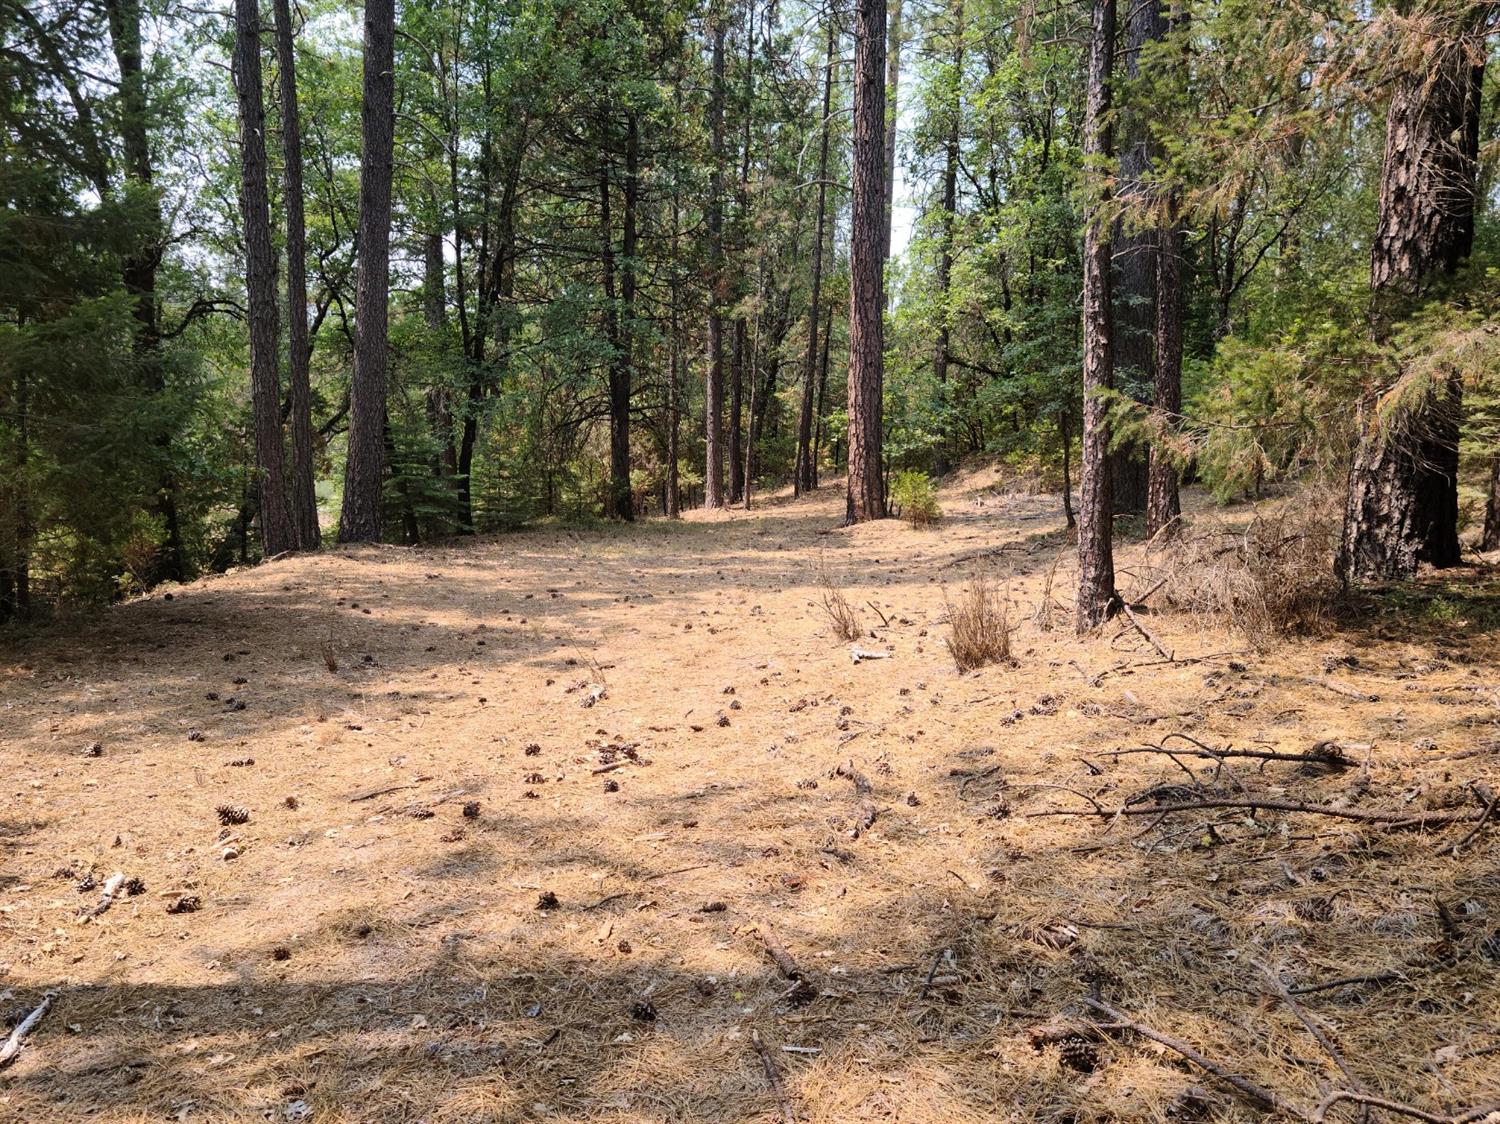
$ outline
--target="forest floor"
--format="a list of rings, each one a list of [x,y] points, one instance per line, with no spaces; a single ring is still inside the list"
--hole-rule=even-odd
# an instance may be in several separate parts
[[[891,521],[841,530],[842,490],[771,501],[753,511],[585,530],[545,529],[428,548],[329,549],[154,593],[78,626],[37,633],[0,652],[0,1033],[54,991],[55,1002],[0,1079],[0,1121],[569,1121],[1111,1121],[1259,1119],[1263,1109],[1147,1036],[1095,1029],[1090,994],[1310,1112],[1329,1090],[1360,1089],[1447,1116],[1500,1098],[1500,822],[1472,833],[1474,822],[1405,829],[1318,814],[1221,807],[1117,818],[1033,813],[1261,797],[1414,818],[1433,808],[1473,818],[1478,781],[1500,788],[1500,584],[1482,568],[1427,583],[1312,637],[1257,648],[1198,617],[1137,613],[1172,661],[1125,624],[1079,642],[1062,614],[1037,613],[1049,575],[1066,603],[1074,567],[1056,496],[1009,489],[976,470],[943,487],[944,522],[926,530]],[[959,674],[945,650],[946,602],[982,564],[1013,604],[1015,663]],[[1181,732],[1213,747],[1312,755],[1307,761],[1127,754]],[[837,640],[821,603],[826,572],[871,632],[854,645]],[[80,920],[115,871],[145,884],[97,917]],[[219,805],[243,805],[249,822],[221,828]],[[890,656],[853,661],[853,646]],[[1346,1102],[1328,1120],[1359,1119]]]

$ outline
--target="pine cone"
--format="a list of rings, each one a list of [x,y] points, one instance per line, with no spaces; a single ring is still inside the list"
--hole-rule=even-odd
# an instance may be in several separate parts
[[[1081,1073],[1092,1073],[1097,1067],[1099,1059],[1097,1046],[1087,1038],[1077,1034],[1064,1037],[1059,1043],[1062,1064]]]
[[[131,877],[124,885],[124,890],[128,896],[137,896],[146,892],[147,887],[144,881],[138,877]]]
[[[216,808],[217,817],[222,825],[227,826],[244,824],[250,820],[251,814],[248,808],[236,805],[221,805]]]
[[[196,896],[185,896],[180,898],[167,907],[167,913],[172,914],[184,914],[196,912],[201,908],[201,900]]]
[[[463,804],[462,814],[465,819],[477,819],[480,814],[480,803],[477,801],[470,801]]]

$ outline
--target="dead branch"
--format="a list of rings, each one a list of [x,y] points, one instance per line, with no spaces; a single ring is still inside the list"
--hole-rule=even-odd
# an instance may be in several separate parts
[[[1263,964],[1255,962],[1266,978],[1267,982],[1276,995],[1292,1012],[1328,1055],[1356,1092],[1364,1092],[1366,1087],[1352,1070],[1336,1045],[1324,1030],[1318,1026],[1296,1000],[1277,976]]]
[[[1199,1052],[1185,1042],[1144,1025],[1114,1007],[1090,997],[1085,997],[1083,1003],[1108,1016],[1122,1026],[1173,1050],[1197,1066],[1240,1092],[1262,1106],[1305,1120],[1310,1119],[1306,1111],[1292,1104],[1276,1093],[1230,1070]]]
[[[875,605],[873,601],[866,600],[866,604],[880,617],[882,627],[889,628],[889,621],[883,612]]]
[[[1293,995],[1311,994],[1344,986],[1387,983],[1404,979],[1409,974],[1394,970],[1386,970],[1382,972],[1344,977],[1316,984],[1302,985],[1288,989]]]
[[[1309,685],[1323,688],[1341,696],[1364,702],[1379,702],[1379,695],[1357,689],[1327,678],[1311,676],[1302,677],[1301,681]]]
[[[25,1039],[48,1012],[55,998],[55,992],[46,992],[39,1005],[26,1016],[14,1029],[0,1048],[0,1068],[7,1066],[21,1051]]]
[[[1175,662],[1173,654],[1167,651],[1150,631],[1143,626],[1129,605],[1120,599],[1119,607],[1129,623],[1139,634],[1147,640],[1161,657],[1169,662]]]
[[[1319,1104],[1310,1117],[1310,1124],[1323,1124],[1327,1113],[1333,1106],[1341,1102],[1351,1102],[1370,1108],[1376,1108],[1435,1124],[1469,1124],[1483,1119],[1500,1109],[1500,1101],[1468,1110],[1457,1115],[1441,1115],[1428,1112],[1411,1105],[1382,1098],[1366,1093],[1347,1090],[1339,1090],[1330,1094]]]
[[[1456,857],[1462,849],[1476,837],[1491,818],[1500,800],[1500,796],[1492,794],[1486,785],[1477,784],[1473,787],[1480,798],[1487,801],[1482,814],[1472,829],[1459,841],[1450,846],[1445,844],[1437,849],[1438,856],[1449,851]]]
[[[942,962],[950,955],[951,949],[945,948],[938,953],[933,962],[917,997],[919,1001],[925,1000],[936,978],[938,969]]]
[[[1091,811],[1076,809],[1055,809],[1026,813],[1027,818],[1098,815],[1103,817],[1161,815],[1177,812],[1219,809],[1238,809],[1313,814],[1386,826],[1393,829],[1436,827],[1473,822],[1484,814],[1472,812],[1425,812],[1414,816],[1404,812],[1336,808],[1296,801],[1245,797],[1207,797],[1202,799],[1162,805],[1129,806]]]
[[[97,904],[90,909],[80,910],[79,920],[83,922],[99,917],[111,907],[125,885],[126,877],[122,872],[116,872],[107,878],[103,885],[101,896]]]
[[[784,977],[792,981],[795,986],[783,997],[796,1004],[806,1003],[816,996],[816,989],[811,980],[777,938],[769,924],[762,920],[755,925],[756,933],[764,945],[767,954]]]
[[[759,1056],[769,1085],[777,1100],[784,1121],[788,1124],[795,1124],[796,1117],[788,1102],[781,1078],[773,1057],[761,1038],[758,1030],[751,1029],[751,1041]]]

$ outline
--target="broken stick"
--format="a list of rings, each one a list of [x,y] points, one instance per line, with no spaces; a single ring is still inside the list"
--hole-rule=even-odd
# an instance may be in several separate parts
[[[126,881],[125,875],[121,872],[116,872],[107,878],[103,885],[101,896],[97,904],[90,908],[81,909],[78,916],[81,923],[98,917],[110,908],[123,888]]]
[[[751,1029],[751,1040],[760,1058],[767,1081],[777,1099],[783,1119],[787,1124],[796,1124],[796,1117],[788,1102],[781,1078],[773,1057],[761,1038],[758,1030]]]
[[[46,992],[38,1006],[16,1026],[0,1049],[0,1068],[4,1068],[20,1053],[24,1040],[51,1008],[56,993]]]

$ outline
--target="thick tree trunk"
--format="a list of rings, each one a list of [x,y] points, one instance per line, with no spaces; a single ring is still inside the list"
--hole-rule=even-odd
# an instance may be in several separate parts
[[[1113,568],[1111,483],[1107,453],[1109,439],[1106,406],[1099,393],[1112,388],[1114,377],[1112,326],[1110,229],[1106,218],[1109,200],[1107,167],[1114,153],[1110,118],[1116,13],[1116,0],[1094,0],[1085,110],[1083,152],[1090,179],[1084,222],[1083,332],[1084,336],[1082,481],[1078,522],[1079,584],[1075,617],[1080,635],[1101,624],[1119,608]]]
[[[1371,256],[1372,318],[1376,339],[1386,338],[1405,305],[1423,295],[1434,277],[1451,273],[1471,250],[1476,202],[1479,103],[1482,80],[1482,16],[1474,15],[1465,31],[1437,44],[1429,66],[1397,83],[1389,107],[1377,226]],[[1442,568],[1458,563],[1457,491],[1458,438],[1462,414],[1462,376],[1456,370],[1395,419],[1381,417],[1375,405],[1381,391],[1372,389],[1361,405],[1361,440],[1349,474],[1343,534],[1335,569],[1344,581],[1359,582],[1408,579],[1422,561]]]
[[[726,27],[721,15],[713,27],[712,70],[712,89],[710,103],[711,164],[706,226],[709,243],[709,299],[707,333],[707,372],[705,402],[706,463],[704,507],[710,510],[725,506],[724,483],[725,462],[723,423],[724,388],[722,307],[725,287],[723,232],[723,192],[725,49]]]
[[[809,311],[794,476],[794,494],[800,495],[817,487],[816,452],[814,445],[815,382],[817,371],[819,322],[822,314],[820,306],[828,190],[828,166],[832,104],[837,42],[835,21],[830,13],[827,19],[827,42],[819,155],[815,237],[812,251]]]
[[[1181,373],[1183,350],[1183,261],[1185,249],[1184,227],[1176,219],[1176,201],[1169,201],[1170,216],[1160,230],[1156,259],[1155,394],[1154,405],[1161,424],[1175,424],[1181,413]],[[1161,533],[1174,534],[1181,514],[1177,468],[1157,446],[1151,448],[1147,505],[1147,534],[1153,536]]]
[[[851,295],[848,394],[848,484],[846,522],[851,524],[886,517],[882,456],[884,265],[883,209],[884,205],[885,50],[886,12],[880,0],[856,0],[854,107],[852,173],[853,183],[850,252]]]
[[[106,0],[106,11],[111,43],[120,75],[120,127],[125,173],[128,180],[146,192],[155,191],[148,130],[148,103],[141,35],[141,9],[139,0]],[[160,397],[166,390],[166,375],[161,353],[160,305],[156,293],[156,277],[163,249],[163,232],[158,203],[152,202],[151,232],[141,249],[124,260],[121,279],[134,300],[132,312],[135,321],[133,352],[147,394]],[[160,463],[154,509],[162,524],[162,537],[150,573],[142,576],[148,586],[162,580],[183,581],[186,569],[177,504],[177,483],[173,466],[172,436],[166,410],[160,417],[163,427],[150,437]],[[101,194],[108,193],[103,167],[96,170]]]
[[[270,223],[260,49],[261,20],[257,0],[235,0],[234,74],[237,88],[241,153],[240,199],[246,251],[245,276],[250,345],[252,413],[258,484],[262,550],[267,558],[298,546],[286,499],[283,437],[281,429],[276,282]]]
[[[286,242],[290,423],[292,451],[290,473],[291,519],[298,549],[315,550],[321,541],[313,468],[314,448],[311,408],[307,311],[305,231],[302,157],[293,32],[289,0],[273,0],[281,109],[284,198],[286,213]]]
[[[383,434],[386,404],[389,286],[389,243],[392,201],[394,110],[394,0],[366,0],[364,23],[362,137],[355,342],[343,507],[339,533],[340,542],[372,542],[380,540],[382,526]]]
[[[936,281],[938,296],[937,306],[938,328],[933,360],[938,426],[938,441],[934,458],[934,472],[940,476],[947,473],[950,436],[947,422],[948,396],[948,359],[951,347],[951,311],[949,307],[957,199],[956,195],[960,153],[960,131],[962,112],[962,84],[964,41],[964,0],[954,0],[952,5],[951,92],[944,110],[946,118],[945,158],[942,185],[942,210]]]

